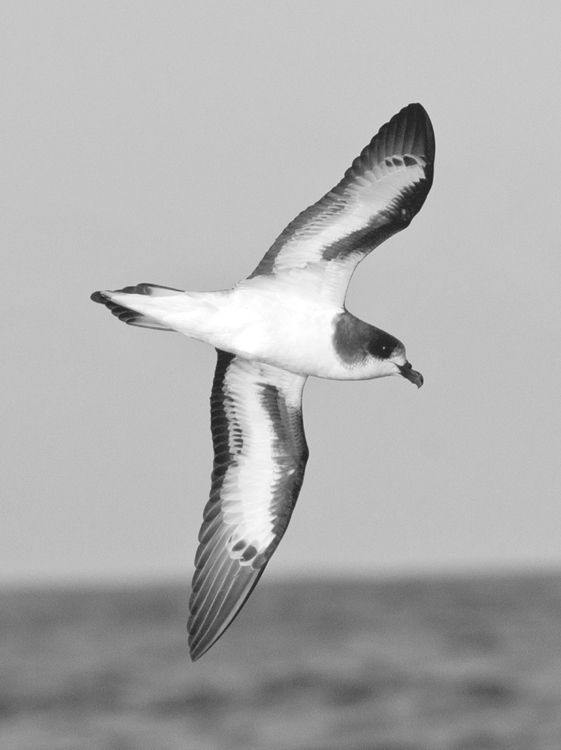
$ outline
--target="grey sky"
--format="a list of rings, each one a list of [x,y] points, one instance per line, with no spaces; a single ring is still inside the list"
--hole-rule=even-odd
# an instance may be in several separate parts
[[[0,581],[190,575],[212,462],[208,402],[215,357],[211,349],[180,336],[126,327],[88,299],[91,291],[145,281],[190,289],[225,289],[249,273],[288,221],[332,187],[381,125],[408,102],[421,101],[432,117],[437,139],[435,182],[427,202],[409,229],[388,241],[358,268],[346,303],[352,312],[399,337],[426,384],[420,392],[401,379],[348,383],[309,380],[304,395],[304,416],[311,457],[303,490],[289,529],[270,566],[270,574],[380,572],[561,565],[560,447],[561,307],[561,58],[558,35],[561,13],[556,2],[380,2],[4,3],[0,12],[2,79],[0,130],[2,210],[2,479],[0,539]]]

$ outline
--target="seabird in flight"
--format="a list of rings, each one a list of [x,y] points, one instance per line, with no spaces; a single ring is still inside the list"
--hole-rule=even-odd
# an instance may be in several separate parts
[[[340,183],[291,222],[272,245],[250,276],[229,290],[213,292],[191,292],[145,283],[117,290],[94,292],[91,300],[105,305],[121,320],[133,326],[176,331],[216,347],[218,356],[211,396],[211,424],[214,452],[210,497],[204,512],[190,600],[189,641],[192,660],[198,659],[217,641],[241,610],[285,532],[302,485],[308,455],[301,410],[303,388],[308,376],[345,380],[364,380],[399,374],[420,388],[424,378],[407,362],[404,345],[393,336],[355,317],[345,309],[346,290],[357,264],[386,239],[408,226],[423,204],[432,185],[435,144],[431,121],[421,104],[409,104],[385,124],[347,170]]]

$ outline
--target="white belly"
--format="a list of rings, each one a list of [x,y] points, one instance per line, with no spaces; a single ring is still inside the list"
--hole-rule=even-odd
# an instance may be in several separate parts
[[[261,277],[257,283],[243,282],[232,290],[200,293],[194,292],[149,296],[118,292],[110,293],[112,300],[163,323],[168,327],[186,335],[242,357],[266,363],[299,374],[334,379],[366,379],[386,375],[370,362],[348,364],[339,357],[333,346],[334,322],[343,310],[310,289],[294,289],[289,285],[269,282]]]
[[[332,343],[334,317],[340,313],[340,309],[311,303],[300,296],[277,295],[273,292],[257,292],[253,289],[237,288],[228,293],[210,296],[204,301],[203,307],[212,301],[214,311],[194,310],[182,320],[174,321],[176,330],[242,357],[257,360],[301,374],[330,378],[349,378],[349,367],[336,356]]]

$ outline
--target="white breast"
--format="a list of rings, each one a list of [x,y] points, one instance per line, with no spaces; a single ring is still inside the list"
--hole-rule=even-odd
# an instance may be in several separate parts
[[[342,380],[366,379],[389,374],[379,371],[376,361],[349,363],[339,357],[333,345],[334,323],[343,310],[341,306],[335,306],[329,297],[323,295],[320,285],[313,275],[306,275],[304,284],[294,283],[293,274],[287,274],[285,279],[260,277],[241,283],[232,290],[206,293],[183,293],[161,300],[145,299],[144,305],[160,305],[157,318],[174,330],[246,359],[266,363],[297,374]],[[156,317],[155,310],[149,311]]]

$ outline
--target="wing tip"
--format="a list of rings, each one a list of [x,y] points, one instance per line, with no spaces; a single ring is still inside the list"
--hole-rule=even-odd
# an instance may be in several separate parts
[[[341,186],[345,187],[347,183],[358,175],[393,156],[410,156],[423,159],[426,180],[431,184],[435,153],[435,137],[433,127],[428,113],[420,103],[414,102],[404,107],[379,129],[377,133],[354,161],[345,174],[343,181],[336,187],[335,192]]]
[[[191,614],[187,623],[189,651],[191,660],[194,662],[198,660],[223,636],[242,610],[260,579],[266,567],[266,562],[260,569],[251,569],[251,574],[237,593],[231,587],[227,590],[221,589],[213,592],[214,585],[209,585],[210,603],[203,591],[196,598],[192,594],[190,604]],[[193,604],[194,598],[200,599],[201,595],[207,600],[194,609]],[[195,574],[194,581],[198,576],[199,570]]]
[[[391,121],[406,118],[407,122],[406,126],[408,130],[414,128],[415,134],[412,146],[415,150],[420,148],[424,151],[421,155],[425,157],[430,165],[434,162],[435,152],[435,138],[434,131],[431,120],[424,106],[418,102],[414,102],[409,104],[397,113]]]
[[[202,639],[196,642],[189,636],[189,652],[190,658],[193,663],[197,661],[211,648],[215,641],[210,639],[207,643]],[[189,623],[188,625],[188,631],[189,629]]]

